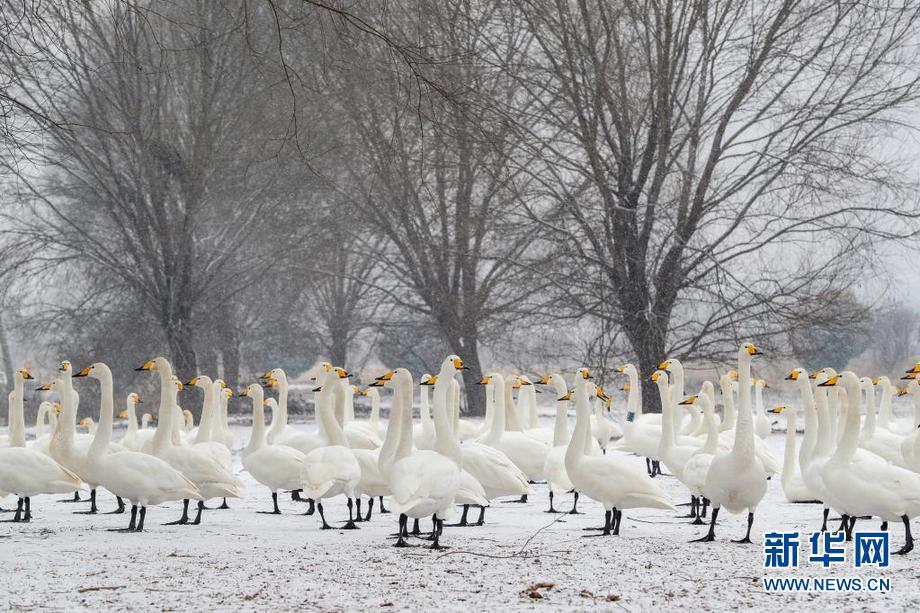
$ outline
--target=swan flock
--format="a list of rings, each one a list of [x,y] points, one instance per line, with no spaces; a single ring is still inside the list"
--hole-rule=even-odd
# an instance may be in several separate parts
[[[336,529],[352,530],[371,520],[374,510],[396,516],[395,547],[409,547],[413,538],[429,539],[431,548],[440,549],[444,527],[459,514],[456,526],[481,526],[493,501],[526,502],[534,482],[548,483],[548,513],[560,513],[553,498],[574,492],[573,514],[582,495],[601,504],[605,514],[596,536],[619,535],[623,510],[643,508],[676,512],[676,504],[659,485],[658,475],[671,475],[687,489],[692,524],[705,527],[693,542],[713,542],[719,514],[741,514],[746,525],[740,543],[749,543],[757,509],[771,483],[778,483],[788,503],[815,504],[815,517],[827,531],[830,510],[840,516],[839,532],[849,541],[858,518],[903,525],[903,555],[913,549],[910,521],[920,514],[920,362],[905,372],[906,388],[900,389],[887,377],[861,377],[850,371],[794,369],[785,377],[799,401],[769,408],[764,406],[765,380],[752,377],[752,362],[764,359],[756,344],[748,341],[738,348],[737,368],[689,393],[681,361],[669,358],[644,377],[631,363],[618,367],[628,399],[623,421],[611,417],[611,398],[584,367],[568,378],[558,373],[533,378],[491,372],[478,382],[485,387],[485,418],[479,423],[461,418],[459,376],[466,367],[458,355],[447,356],[437,373],[415,379],[405,367],[382,373],[363,389],[351,384],[352,373],[326,362],[314,378],[315,430],[300,430],[288,424],[288,380],[283,369],[273,368],[237,392],[203,374],[181,381],[166,358],[157,356],[137,368],[158,378],[160,395],[154,428],[150,412],[137,416],[143,401],[137,393],[128,393],[125,408],[116,414],[113,375],[101,361],[76,370],[67,360],[60,363],[55,378],[35,388],[50,395],[39,406],[34,440],[25,440],[24,391],[35,379],[26,368],[15,371],[9,400],[8,435],[0,439],[0,499],[11,495],[17,500],[13,523],[32,520],[32,496],[65,493],[67,502],[88,502],[87,515],[97,514],[96,492],[101,486],[117,498],[116,512],[131,516],[120,532],[144,532],[148,507],[181,501],[182,515],[168,524],[199,525],[207,509],[225,509],[245,492],[233,470],[233,455],[240,454],[243,469],[271,494],[271,508],[259,513],[280,514],[279,494],[307,504],[306,515],[318,515],[320,529],[331,529],[328,504],[343,497],[347,520]],[[228,400],[236,395],[251,403],[252,425],[249,441],[239,450],[227,423]],[[908,393],[914,401],[914,422],[902,430],[891,415],[892,398]],[[782,460],[775,458],[764,441],[779,414],[787,419]],[[199,425],[178,403],[181,392],[195,386],[204,392]],[[555,427],[540,426],[536,393],[552,393]],[[643,412],[641,384],[656,386],[662,413]],[[80,422],[89,432],[76,431],[80,395],[98,405],[98,415]],[[357,420],[353,407],[356,395],[370,399],[370,418]],[[126,435],[113,441],[114,420],[127,419]],[[380,420],[381,395],[390,396],[389,420]],[[645,471],[626,458],[627,453],[646,458]],[[419,522],[430,521],[431,531],[422,533]],[[574,408],[575,423],[570,432],[568,417]]]

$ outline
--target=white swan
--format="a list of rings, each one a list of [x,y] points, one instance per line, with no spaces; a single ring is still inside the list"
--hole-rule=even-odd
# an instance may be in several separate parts
[[[305,455],[303,470],[301,476],[301,488],[306,497],[315,501],[322,521],[322,529],[332,529],[325,519],[322,500],[345,494],[350,518],[343,528],[348,529],[357,529],[353,516],[353,502],[361,476],[361,468],[351,448],[342,427],[334,414],[337,404],[342,407],[342,402],[336,398],[352,391],[346,391],[340,381],[346,378],[342,369],[326,371],[319,394],[316,412],[329,444],[315,449]]]
[[[181,446],[173,431],[177,417],[176,404],[177,392],[183,387],[182,383],[173,377],[172,366],[166,358],[158,357],[146,362],[139,370],[156,372],[160,379],[161,396],[159,412],[160,423],[152,440],[152,454],[165,461],[195,484],[200,494],[196,517],[189,523],[188,510],[188,498],[183,501],[183,512],[181,518],[169,524],[200,524],[204,501],[213,498],[240,498],[242,483],[212,456],[210,452],[196,446]]]
[[[0,491],[18,496],[17,510],[12,522],[31,521],[31,497],[41,494],[66,493],[78,490],[81,486],[81,479],[74,473],[61,466],[47,455],[36,450],[26,447],[25,438],[23,394],[24,381],[34,379],[26,369],[18,369],[13,376],[14,389],[9,396],[10,403],[8,415],[10,447],[0,448]]]
[[[877,421],[875,386],[871,378],[865,377],[860,379],[860,389],[865,394],[867,410],[865,420],[859,435],[859,447],[871,452],[899,466],[906,466],[901,450],[900,445],[902,438],[885,428],[877,428]]]
[[[152,437],[152,431],[148,428],[143,431],[139,430],[136,409],[137,405],[143,403],[140,395],[134,392],[128,394],[126,402],[126,409],[118,414],[119,417],[127,420],[127,429],[125,434],[119,443],[126,449],[132,451],[140,451],[145,441]]]
[[[767,473],[761,460],[755,453],[751,406],[751,360],[762,353],[752,342],[742,344],[738,352],[739,404],[733,447],[730,452],[717,454],[713,459],[702,491],[704,496],[710,500],[713,506],[708,534],[698,540],[706,542],[714,540],[716,519],[722,507],[732,513],[748,512],[746,537],[737,542],[750,542],[750,534],[757,506],[765,495],[767,487]]]
[[[803,480],[802,476],[796,469],[799,460],[796,451],[797,407],[793,404],[776,406],[768,411],[773,414],[786,414],[786,430],[784,446],[784,458],[781,476],[781,484],[786,500],[792,503],[817,502],[817,498]]]
[[[27,446],[48,456],[50,443],[53,433],[57,426],[57,416],[61,409],[60,404],[47,401],[42,401],[40,405],[36,421],[36,439]],[[46,418],[49,431],[45,432],[45,422]]]
[[[822,475],[826,488],[832,492],[839,506],[833,507],[840,512],[848,539],[850,538],[856,517],[866,515],[881,517],[884,522],[901,520],[905,527],[905,545],[895,553],[905,554],[914,548],[909,519],[920,515],[920,475],[904,468],[890,464],[880,457],[870,453],[857,453],[860,424],[860,383],[856,375],[848,370],[820,384],[826,387],[843,385],[847,392],[846,419],[843,436],[835,452],[822,468]]]
[[[512,414],[513,408],[509,411],[509,404],[511,400],[512,381],[504,379],[501,375],[493,374],[482,379],[479,383],[495,387],[495,407],[490,431],[479,441],[504,453],[526,476],[531,481],[539,481],[544,479],[543,470],[549,446],[519,431],[506,431],[506,421]],[[526,493],[520,501],[526,502]]]
[[[562,375],[555,373],[549,376],[541,378],[539,383],[552,385],[556,402],[556,410],[553,445],[546,457],[544,465],[544,474],[549,486],[549,498],[550,506],[547,512],[552,513],[558,512],[553,506],[554,497],[572,491],[574,487],[566,471],[565,464],[565,456],[569,443],[567,407],[569,402],[569,394],[566,383]],[[575,499],[571,513],[577,511],[578,492],[575,492]]]
[[[683,405],[698,404],[702,406],[703,419],[706,430],[706,441],[685,463],[680,480],[689,490],[691,494],[691,514],[694,518],[691,524],[698,525],[703,523],[702,518],[709,500],[705,498],[703,491],[711,463],[719,449],[718,423],[715,418],[714,409],[714,387],[710,381],[705,381],[700,395],[687,398],[679,404]],[[702,502],[703,509],[699,509]]]
[[[772,426],[768,417],[767,417],[763,399],[763,390],[769,387],[765,379],[760,378],[755,381],[754,427],[754,432],[759,438],[764,439],[771,433]]]
[[[371,403],[371,408],[368,422],[371,428],[382,440],[385,435],[386,429],[380,422],[380,409],[381,401],[378,390],[373,387],[368,387],[360,392],[361,395],[370,399]]]
[[[604,415],[605,407],[608,412],[612,404],[612,398],[608,395],[598,386],[594,402],[594,413],[591,419],[591,433],[601,450],[605,453],[608,444],[612,441],[619,440],[623,435],[623,430],[618,424]]]
[[[74,376],[95,378],[100,384],[100,416],[98,429],[88,452],[87,463],[88,469],[98,483],[117,496],[129,500],[132,506],[129,525],[124,531],[143,531],[147,506],[169,501],[192,498],[199,499],[200,495],[195,485],[164,461],[148,454],[127,450],[112,455],[110,451],[114,405],[112,377],[110,369],[104,363],[96,363],[82,370]]]
[[[339,422],[348,441],[350,449],[377,449],[382,445],[382,441],[377,433],[366,423],[356,421],[354,413],[354,397],[357,392],[357,387],[350,384],[349,379],[352,374],[339,367],[334,367],[346,392],[342,397],[337,396],[336,417]]]
[[[647,471],[652,478],[660,473],[658,450],[661,434],[661,415],[643,414],[641,402],[641,388],[638,372],[631,363],[617,367],[616,371],[628,375],[628,385],[627,418],[623,426],[624,436],[613,448],[627,452],[634,453],[646,459]]]
[[[683,468],[689,458],[699,449],[699,445],[689,445],[682,441],[676,440],[675,433],[678,429],[675,424],[678,420],[675,414],[677,406],[671,396],[671,389],[664,371],[656,370],[651,376],[650,380],[657,385],[662,404],[662,425],[658,451],[658,457],[678,480],[681,480]]]
[[[273,506],[273,514],[281,514],[278,504],[278,490],[299,490],[305,455],[292,447],[278,444],[271,444],[266,441],[264,411],[264,392],[259,384],[251,384],[241,392],[241,396],[251,397],[253,414],[252,420],[253,424],[249,442],[242,452],[242,463],[245,470],[251,474],[256,481],[265,486],[271,491]],[[276,414],[273,419],[278,419]]]
[[[221,378],[214,382],[223,388],[223,392],[218,394],[218,418],[212,430],[212,439],[223,444],[232,452],[235,445],[235,437],[229,427],[228,418],[228,406],[229,398],[233,397],[233,391],[227,387],[225,383]]]
[[[462,456],[446,414],[446,396],[442,403],[436,399],[433,405],[433,416],[436,434],[435,450],[412,450],[411,415],[402,406],[400,439],[390,472],[390,487],[393,498],[393,511],[399,514],[398,539],[395,546],[405,546],[408,517],[419,518],[432,516],[434,521],[432,549],[440,548],[439,540],[444,521],[452,516],[457,492],[461,485],[460,467]],[[439,376],[452,378],[464,365],[459,357],[452,355],[446,359]],[[397,369],[393,375],[394,385],[403,386],[404,393],[411,394],[412,384],[411,376],[406,369]],[[442,384],[445,394],[448,387]],[[489,504],[484,500],[483,505]]]
[[[419,381],[419,387],[420,391],[419,398],[419,411],[420,423],[413,426],[413,434],[414,446],[419,449],[433,449],[435,442],[435,433],[434,424],[431,417],[429,389],[435,385],[437,377],[426,373],[422,375]]]
[[[666,494],[643,472],[625,464],[622,460],[611,455],[586,455],[584,442],[590,433],[589,371],[583,367],[576,372],[574,391],[576,410],[576,422],[574,431],[565,455],[566,471],[576,490],[601,503],[605,511],[604,535],[618,534],[623,510],[634,508],[649,508],[674,509]]]
[[[549,428],[539,426],[538,413],[536,399],[536,389],[532,381],[524,375],[518,376],[512,387],[518,390],[518,406],[520,407],[519,414],[526,420],[525,423],[524,433],[547,445],[551,445],[553,441],[553,430]]]

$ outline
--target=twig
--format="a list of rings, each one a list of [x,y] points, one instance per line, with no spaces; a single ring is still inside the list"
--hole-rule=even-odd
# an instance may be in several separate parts
[[[95,586],[80,588],[76,591],[79,593],[83,593],[95,591],[111,590],[115,590],[124,588],[124,585],[119,585],[117,586]]]

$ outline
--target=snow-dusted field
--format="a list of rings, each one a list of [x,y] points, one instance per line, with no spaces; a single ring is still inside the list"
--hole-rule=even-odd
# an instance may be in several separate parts
[[[179,517],[179,504],[149,509],[145,534],[123,534],[106,531],[127,524],[127,515],[73,515],[82,506],[57,502],[49,496],[34,499],[32,524],[0,524],[0,559],[6,572],[0,594],[0,608],[24,609],[271,610],[407,610],[411,609],[476,610],[542,609],[683,610],[771,609],[792,606],[802,609],[860,610],[915,610],[920,602],[920,549],[905,557],[893,556],[889,569],[854,569],[850,543],[847,564],[827,571],[807,563],[787,575],[884,576],[893,578],[890,594],[770,594],[763,591],[763,531],[793,529],[808,533],[820,525],[820,509],[815,505],[785,504],[778,479],[772,481],[755,523],[755,544],[739,545],[728,542],[743,535],[742,517],[721,517],[715,544],[688,543],[705,531],[670,512],[625,511],[620,537],[586,538],[582,528],[599,525],[603,516],[598,506],[584,499],[580,504],[583,515],[548,515],[545,485],[537,485],[529,504],[498,502],[488,511],[484,527],[446,528],[443,543],[451,549],[437,552],[421,548],[392,548],[388,535],[396,529],[395,515],[376,515],[358,531],[319,530],[318,517],[301,516],[306,506],[284,497],[282,517],[255,513],[272,507],[267,491],[242,472],[247,487],[244,500],[231,501],[232,510],[206,512],[202,527],[159,525]],[[329,522],[340,526],[347,513],[343,501],[325,504]],[[672,477],[659,478],[677,502],[685,502],[686,494]],[[892,526],[892,551],[902,546],[902,526]],[[99,495],[104,511],[114,507],[111,495]],[[782,435],[775,432],[769,441],[779,455]],[[248,438],[247,428],[236,428],[239,443]],[[558,506],[569,509],[572,497],[565,497]],[[14,499],[6,498],[2,506],[9,508]]]

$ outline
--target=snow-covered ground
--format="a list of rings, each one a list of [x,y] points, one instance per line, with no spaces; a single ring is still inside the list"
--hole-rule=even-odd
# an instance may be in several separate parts
[[[583,499],[579,506],[584,515],[548,515],[546,486],[538,484],[528,504],[498,502],[487,511],[485,527],[446,528],[443,543],[451,549],[435,552],[421,547],[396,549],[388,537],[396,528],[395,515],[376,515],[358,531],[320,530],[318,517],[301,516],[306,506],[283,497],[283,516],[257,514],[272,507],[267,491],[242,472],[247,488],[243,500],[231,501],[232,510],[206,512],[202,526],[161,526],[179,516],[179,504],[149,509],[145,534],[121,534],[106,530],[127,525],[127,515],[73,515],[82,506],[57,502],[57,495],[34,498],[32,524],[0,524],[0,558],[6,571],[0,598],[0,609],[80,609],[233,610],[237,609],[360,610],[386,609],[495,610],[523,609],[702,610],[800,608],[862,611],[915,609],[920,603],[920,548],[906,557],[892,556],[889,569],[853,568],[851,543],[846,565],[828,570],[807,563],[803,549],[799,571],[769,572],[767,576],[883,576],[892,578],[891,593],[773,594],[763,591],[763,532],[774,530],[809,532],[821,525],[818,505],[785,504],[778,479],[773,480],[756,517],[754,544],[738,545],[728,541],[743,535],[743,518],[727,515],[720,519],[715,544],[688,543],[705,531],[670,512],[638,510],[625,512],[620,537],[586,538],[582,528],[599,525],[603,515],[598,505]],[[343,500],[325,504],[329,522],[340,526],[347,514]],[[680,485],[670,476],[658,479],[679,503],[688,498]],[[892,525],[892,551],[902,546],[903,528]],[[769,443],[780,455],[783,435],[774,432]],[[103,511],[114,507],[112,496],[99,494]],[[248,428],[235,427],[239,443],[248,438]],[[556,501],[560,508],[571,508],[571,496]],[[623,456],[627,461],[644,464],[639,458]],[[8,509],[15,500],[8,498],[1,502]],[[873,520],[862,527],[878,528]]]

